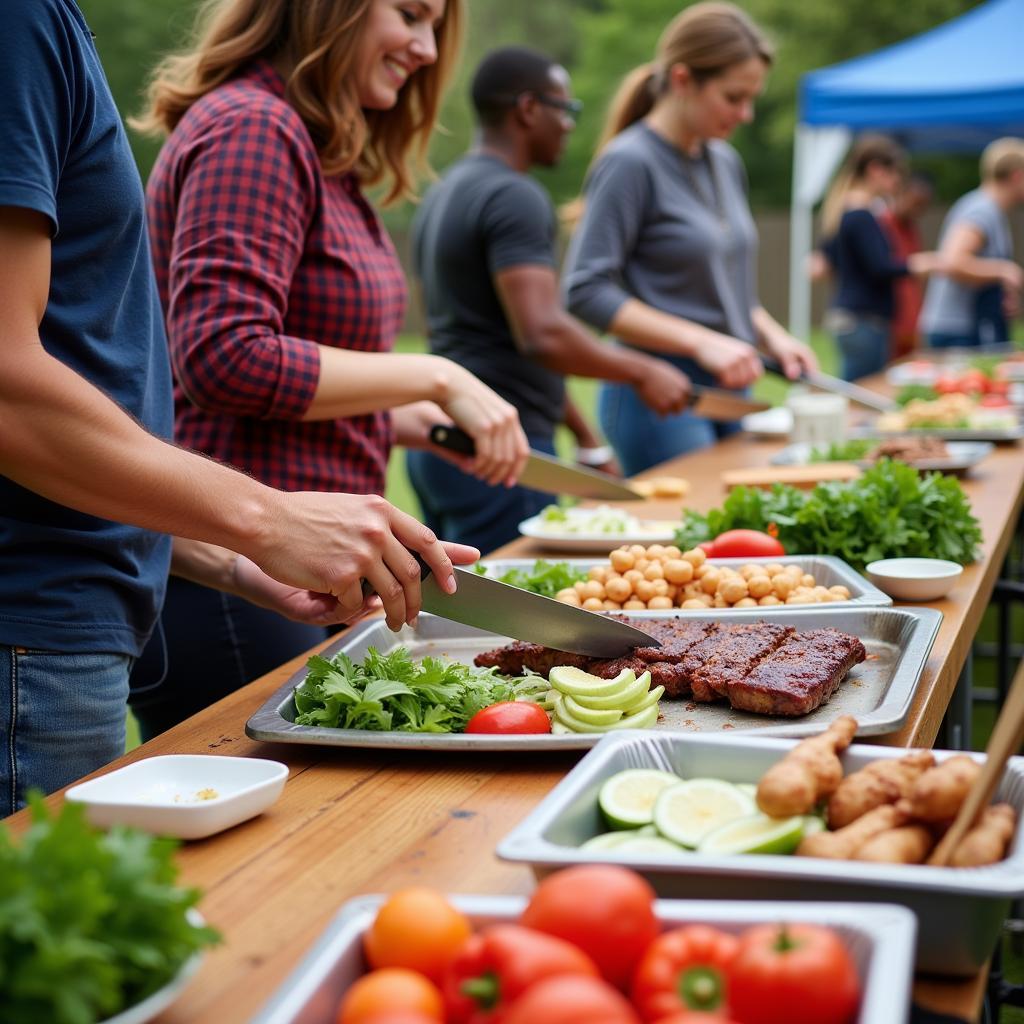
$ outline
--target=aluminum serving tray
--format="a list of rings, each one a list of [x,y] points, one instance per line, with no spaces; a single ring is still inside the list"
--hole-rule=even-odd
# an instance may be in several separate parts
[[[935,471],[952,474],[963,475],[993,451],[994,445],[990,442],[951,442],[947,444],[949,454],[946,458],[939,457],[912,461],[910,465],[922,472]],[[810,455],[816,446],[808,443],[795,443],[784,448],[771,459],[771,463],[777,465],[810,465]],[[865,469],[874,465],[873,461],[861,459],[852,461]],[[878,442],[883,438],[872,438]]]
[[[716,566],[725,566],[737,569],[746,564],[766,565],[771,563],[794,564],[800,566],[804,572],[814,576],[816,583],[826,587],[845,585],[851,594],[850,600],[830,602],[828,607],[871,606],[890,606],[893,600],[844,561],[835,556],[817,555],[787,556],[771,558],[710,558],[710,563]],[[608,559],[563,558],[541,555],[540,558],[486,559],[479,564],[486,567],[489,576],[497,577],[511,569],[529,569],[540,559],[554,564],[564,562],[575,568],[586,570],[596,566],[609,566]],[[665,615],[665,610],[655,611],[629,611],[631,617],[660,617]],[[721,608],[714,611],[731,614],[745,609]],[[686,615],[703,614],[689,609],[672,609]],[[812,606],[790,606],[796,609],[805,609]]]
[[[730,618],[793,625],[800,629],[832,627],[857,635],[867,647],[868,660],[854,668],[828,703],[801,718],[759,715],[731,709],[726,704],[701,704],[680,700],[662,700],[657,733],[757,730],[761,735],[804,736],[820,732],[835,718],[848,713],[859,719],[861,735],[896,731],[902,725],[942,617],[939,611],[925,608],[864,606],[842,607],[832,604],[790,608],[737,609]],[[296,725],[293,690],[305,680],[305,668],[296,672],[246,723],[246,735],[257,740],[351,747],[432,750],[507,751],[574,750],[591,748],[602,734],[485,735],[391,732],[341,729]],[[415,658],[444,656],[470,664],[475,655],[506,643],[507,639],[423,613],[417,627],[392,634],[382,619],[371,619],[354,627],[322,653],[329,658],[341,650],[355,660],[362,660],[371,646],[386,654],[404,645]],[[663,613],[661,617],[719,619],[717,613]]]
[[[656,913],[665,929],[688,923],[705,923],[735,934],[750,925],[783,921],[826,925],[836,930],[854,959],[862,985],[863,996],[855,1024],[902,1024],[907,1020],[910,1003],[915,922],[912,916],[900,907],[889,905],[707,902],[657,901]],[[362,950],[362,939],[384,897],[364,896],[348,902],[274,996],[253,1020],[252,1024],[320,1024],[334,1019],[343,994],[367,969]],[[527,902],[519,897],[451,896],[452,903],[469,916],[476,927],[515,920]]]
[[[974,975],[991,956],[1011,900],[1024,895],[1024,757],[1010,758],[995,798],[1015,806],[1019,822],[1008,858],[995,865],[964,869],[829,860],[806,857],[770,855],[719,856],[682,852],[676,859],[608,850],[582,851],[577,846],[607,828],[599,814],[597,796],[603,781],[626,768],[653,767],[672,771],[684,777],[712,777],[734,782],[756,783],[767,768],[795,745],[790,741],[747,736],[711,737],[629,731],[607,737],[577,764],[536,808],[498,845],[497,854],[503,859],[529,863],[538,877],[571,864],[593,862],[623,863],[643,873],[662,897],[893,902],[910,908],[918,917],[917,969],[941,973]],[[908,753],[905,749],[853,744],[842,757],[846,774],[880,758],[898,758]],[[934,751],[939,761],[959,752]]]
[[[1014,443],[1024,438],[1024,422],[1019,422],[1012,426],[1000,427],[956,428],[916,428],[885,431],[878,428],[877,423],[851,428],[848,436],[855,439],[877,437],[883,438],[902,437],[910,435],[930,436],[949,441],[974,442]]]

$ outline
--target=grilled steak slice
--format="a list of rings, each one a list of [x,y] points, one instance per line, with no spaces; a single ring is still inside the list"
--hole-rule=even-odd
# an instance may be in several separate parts
[[[612,679],[625,669],[632,669],[637,676],[648,670],[649,666],[636,657],[623,657],[623,658],[604,660],[593,659],[585,670],[592,674],[603,678]]]
[[[536,644],[519,641],[515,641],[510,644],[482,653],[474,658],[474,665],[487,668],[496,666],[503,675],[520,675],[527,669],[546,676],[552,667],[559,665],[568,665],[588,670],[588,665],[596,659],[585,656],[559,651]]]
[[[638,647],[635,652],[637,657],[652,664],[662,662],[679,663],[687,652],[698,643],[719,630],[718,624],[713,622],[694,622],[683,619],[668,620],[638,621],[634,623],[662,642],[662,647]]]
[[[866,653],[862,643],[857,637],[829,628],[802,631],[791,637],[751,670],[745,678],[729,681],[726,694],[734,708],[758,713],[788,716],[805,715],[829,700],[851,667],[865,659]]]
[[[691,690],[688,676],[683,666],[676,662],[654,662],[652,663],[642,663],[644,669],[650,671],[652,679],[651,683],[652,687],[665,686],[665,698],[681,699],[689,697]]]
[[[708,702],[727,696],[729,685],[740,680],[796,631],[793,627],[760,622],[748,624],[726,626],[691,648],[682,659],[681,666],[687,674],[693,700]]]

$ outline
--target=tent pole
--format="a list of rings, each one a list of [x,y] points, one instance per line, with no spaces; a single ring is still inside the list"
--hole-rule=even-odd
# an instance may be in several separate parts
[[[806,126],[797,124],[794,138],[794,150],[790,218],[789,303],[789,331],[800,340],[808,340],[810,336],[811,283],[808,275],[807,262],[811,250],[813,233],[812,216],[813,200],[807,200],[804,182],[806,171],[806,162],[809,156]]]

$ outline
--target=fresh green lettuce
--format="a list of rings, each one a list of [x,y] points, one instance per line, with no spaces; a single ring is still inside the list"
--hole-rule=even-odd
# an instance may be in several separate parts
[[[531,568],[512,568],[495,578],[499,581],[534,593],[553,598],[561,590],[571,588],[575,582],[587,580],[587,573],[564,562],[553,563],[539,558]],[[487,568],[477,563],[476,570],[479,574],[487,575]]]

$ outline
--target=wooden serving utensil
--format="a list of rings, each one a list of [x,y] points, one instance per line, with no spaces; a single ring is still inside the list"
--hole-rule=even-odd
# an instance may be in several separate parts
[[[986,762],[968,793],[953,823],[926,862],[930,865],[947,866],[954,851],[983,810],[989,803],[1001,777],[1008,758],[1019,749],[1024,737],[1024,660],[1017,671],[986,748]]]

